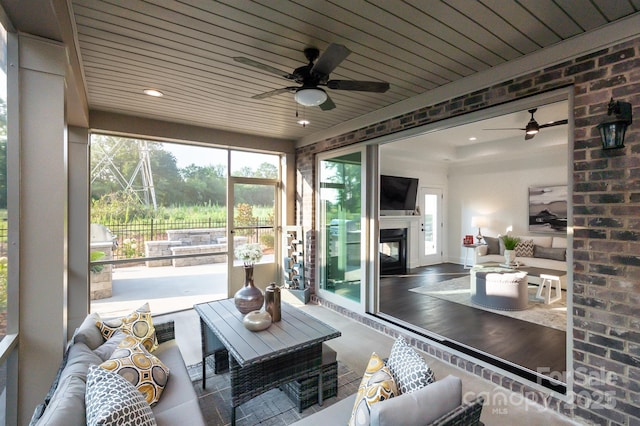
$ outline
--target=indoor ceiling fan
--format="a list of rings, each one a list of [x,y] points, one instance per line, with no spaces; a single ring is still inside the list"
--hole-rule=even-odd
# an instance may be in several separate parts
[[[534,117],[534,114],[537,110],[537,108],[527,110],[531,115],[531,117],[525,128],[509,128],[487,129],[483,130],[518,130],[525,131],[525,140],[533,139],[535,136],[541,129],[556,126],[567,124],[568,120],[565,119],[541,125],[540,126]]]
[[[245,57],[233,57],[235,61],[278,75],[286,79],[294,81],[302,86],[289,86],[253,96],[252,99],[262,99],[288,92],[294,93],[295,101],[304,106],[318,106],[323,110],[332,110],[335,105],[325,90],[318,86],[324,86],[334,90],[358,91],[384,93],[389,89],[389,83],[385,82],[342,80],[329,80],[330,73],[352,52],[344,46],[332,43],[320,57],[318,48],[304,48],[304,54],[309,62],[308,64],[297,68],[292,73],[288,73]]]

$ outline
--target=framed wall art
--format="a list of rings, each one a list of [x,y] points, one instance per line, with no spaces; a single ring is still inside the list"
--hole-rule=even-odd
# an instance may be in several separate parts
[[[555,186],[534,186],[529,188],[529,232],[556,233],[566,233],[567,229],[567,202],[568,192],[567,185],[559,185]]]

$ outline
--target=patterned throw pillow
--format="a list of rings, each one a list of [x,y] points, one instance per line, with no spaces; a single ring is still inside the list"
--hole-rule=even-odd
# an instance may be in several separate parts
[[[400,336],[394,343],[387,364],[397,383],[400,394],[411,393],[435,381],[435,375],[420,355]]]
[[[127,381],[117,374],[116,374],[93,365],[88,369],[85,398],[86,410],[86,425],[124,425],[155,426],[156,422],[150,407],[141,394]]]
[[[105,321],[98,320],[96,323],[106,341],[118,330],[135,337],[142,342],[145,347],[149,352],[153,352],[158,346],[158,344],[152,320],[149,304],[146,303],[126,317]]]
[[[168,380],[169,370],[158,358],[148,352],[141,343],[131,336],[126,336],[113,353],[110,359],[100,364],[101,368],[114,372],[123,377],[142,393],[147,403],[153,405],[159,400]]]
[[[515,248],[515,257],[533,257],[534,251],[534,245],[533,240],[522,240],[518,242]]]
[[[396,383],[390,371],[381,358],[374,352],[371,356],[357,393],[355,403],[347,426],[360,426],[369,425],[371,405],[383,401],[398,395]]]

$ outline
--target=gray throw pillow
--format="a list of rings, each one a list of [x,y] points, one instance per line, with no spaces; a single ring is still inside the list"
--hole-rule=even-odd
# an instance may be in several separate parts
[[[99,356],[102,362],[103,362],[109,359],[118,346],[127,335],[123,331],[118,330],[115,334],[104,343],[100,346],[94,350],[94,353]]]
[[[86,423],[85,414],[85,379],[74,375],[69,375],[60,381],[56,390],[51,400],[47,406],[42,416],[36,424],[38,426],[44,425],[49,426],[66,426],[75,424],[81,425]]]
[[[397,425],[410,426],[422,426],[430,423],[462,404],[462,387],[460,378],[450,375],[412,393],[404,394],[372,405],[370,416],[370,426],[393,426]]]
[[[534,247],[534,258],[542,258],[561,261],[566,261],[566,248],[548,248],[536,245]]]
[[[101,319],[97,313],[91,313],[85,318],[83,322],[77,330],[74,336],[74,343],[84,343],[92,350],[94,350],[104,343],[104,339],[95,322]]]
[[[484,237],[484,239],[488,247],[487,248],[487,255],[492,254],[500,254],[500,250],[499,239],[495,237]]]
[[[151,408],[141,393],[123,377],[116,373],[111,372],[97,366],[90,366],[87,378],[85,401],[86,405],[86,422],[87,426],[100,425],[128,425],[155,426],[156,422]]]
[[[410,346],[409,346],[401,335],[393,344],[387,364],[395,380],[401,394],[410,393],[429,385],[435,381],[435,376],[422,357]]]

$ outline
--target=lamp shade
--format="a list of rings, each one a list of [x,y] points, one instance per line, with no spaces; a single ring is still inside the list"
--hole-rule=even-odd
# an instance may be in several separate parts
[[[323,104],[327,99],[327,95],[325,91],[321,89],[317,88],[302,88],[295,93],[294,97],[296,101],[300,104],[304,106],[317,106]]]
[[[471,226],[480,228],[481,227],[485,227],[488,225],[488,221],[486,217],[484,216],[472,216]]]

